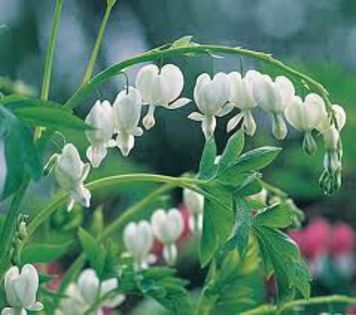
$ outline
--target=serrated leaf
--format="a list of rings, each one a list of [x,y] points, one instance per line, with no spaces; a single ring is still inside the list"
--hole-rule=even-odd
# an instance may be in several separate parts
[[[271,147],[265,146],[267,147],[261,147],[247,152],[243,154],[229,167],[225,171],[233,172],[237,172],[244,173],[242,172],[255,171],[261,169],[265,167],[269,164],[276,158],[279,153],[281,149],[276,147]]]
[[[295,218],[295,214],[291,212],[285,204],[286,203],[277,204],[266,208],[257,214],[254,218],[254,225],[261,225],[266,226],[272,228],[285,228],[289,226],[294,223]]]
[[[300,254],[299,250],[295,242],[289,238],[289,236],[276,229],[263,226],[257,226],[253,225],[255,234],[258,240],[263,260],[266,259],[271,262],[275,275],[277,286],[279,303],[293,299],[295,294],[295,289],[299,290],[303,296],[308,297],[310,292],[310,284],[309,286],[310,277],[303,266],[305,266]]]
[[[72,239],[67,241],[59,243],[37,243],[31,244],[25,247],[22,251],[20,257],[22,264],[33,263],[49,263],[53,262],[57,260],[65,254],[70,248],[73,243]]]
[[[234,162],[235,162],[241,153],[244,147],[244,133],[240,130],[230,137],[227,143],[219,161],[218,171],[223,169],[223,168],[227,167]]]
[[[216,156],[217,152],[215,141],[213,137],[212,137],[207,140],[205,144],[200,162],[199,168],[198,177],[202,179],[207,179],[213,176],[216,170],[217,166],[215,163]]]

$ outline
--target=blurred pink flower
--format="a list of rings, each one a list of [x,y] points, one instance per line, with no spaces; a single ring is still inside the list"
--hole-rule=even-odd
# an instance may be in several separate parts
[[[330,233],[331,229],[329,223],[325,219],[321,218],[316,218],[311,221],[305,229],[304,235],[306,244],[306,257],[312,260],[321,255],[325,255],[328,251],[330,239]]]
[[[343,223],[339,223],[334,226],[331,232],[330,243],[330,251],[331,255],[336,256],[343,254],[348,254],[352,252],[354,248],[354,232],[351,226],[348,225]]]

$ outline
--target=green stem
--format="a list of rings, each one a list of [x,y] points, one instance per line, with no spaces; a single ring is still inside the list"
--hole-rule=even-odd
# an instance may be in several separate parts
[[[242,313],[242,315],[250,315],[271,314],[283,314],[284,311],[290,310],[298,306],[302,306],[333,303],[342,304],[356,304],[356,297],[351,297],[339,295],[331,295],[329,296],[323,296],[313,297],[309,299],[301,299],[288,302],[280,306],[272,305],[263,305],[254,309],[247,311]]]
[[[29,184],[29,178],[25,178],[25,179],[13,197],[4,222],[2,232],[0,239],[0,247],[1,251],[0,262],[0,280],[2,280],[4,274],[8,268],[10,263],[10,251],[12,243],[14,232],[16,228],[16,223],[19,213],[19,207]]]
[[[106,7],[106,9],[96,40],[91,56],[89,61],[82,81],[82,85],[84,85],[91,77],[94,69],[98,54],[100,48],[103,40],[107,24],[112,10],[113,6],[108,4]]]
[[[194,185],[199,181],[195,179],[184,177],[178,177],[178,178],[162,175],[137,173],[135,174],[127,174],[112,176],[100,179],[87,184],[86,186],[89,190],[94,191],[132,182],[144,182],[165,183],[171,186],[176,187],[188,188],[203,193]],[[66,202],[69,196],[69,193],[59,193],[50,204],[39,212],[31,221],[27,228],[27,238],[21,243],[20,249],[22,248],[37,229],[52,213]],[[208,198],[213,199],[214,197],[208,194],[204,194]]]
[[[328,92],[322,85],[310,77],[286,65],[280,61],[274,58],[269,54],[254,51],[246,49],[221,46],[207,45],[198,45],[196,46],[155,49],[136,56],[113,66],[103,71],[84,84],[66,103],[66,107],[73,108],[96,87],[129,67],[140,63],[157,60],[177,55],[198,54],[209,54],[213,53],[218,54],[225,54],[249,57],[272,65],[282,70],[288,74],[301,80],[308,84],[311,88],[322,96],[325,100],[327,104],[327,108],[330,109],[331,104],[328,98]]]
[[[59,25],[63,4],[63,0],[56,0],[56,5],[52,24],[51,31],[47,53],[45,63],[44,73],[41,92],[41,100],[48,100],[49,91],[52,71],[56,40],[58,32]]]

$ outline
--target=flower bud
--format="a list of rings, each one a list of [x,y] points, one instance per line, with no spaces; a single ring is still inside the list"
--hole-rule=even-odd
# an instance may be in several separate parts
[[[121,151],[124,156],[128,156],[128,155],[134,146],[134,136],[140,136],[143,134],[143,130],[137,126],[140,120],[142,103],[141,100],[141,96],[139,90],[129,86],[128,90],[123,90],[118,94],[113,106],[114,110],[115,124],[115,130],[118,134],[116,139],[117,145]]]
[[[8,303],[10,307],[3,309],[2,314],[16,314],[20,312],[26,314],[26,310],[33,311],[40,311],[43,309],[43,305],[39,302],[36,302],[36,297],[39,285],[39,278],[37,270],[31,264],[27,264],[23,266],[21,272],[18,267],[14,266],[12,267],[6,272],[4,280],[4,286],[6,294],[6,298]]]
[[[182,216],[178,209],[172,208],[166,213],[163,209],[159,209],[154,212],[151,218],[151,222],[153,234],[159,241],[163,243],[166,248],[164,250],[166,256],[164,257],[167,263],[174,264],[176,260],[176,254],[175,243],[181,235],[184,228],[184,224]]]
[[[107,154],[107,149],[108,143],[111,138],[113,134],[113,130],[114,126],[112,108],[109,102],[107,101],[102,102],[98,100],[95,104],[91,109],[85,120],[86,123],[94,127],[96,130],[88,130],[85,132],[88,139],[91,145],[88,148],[86,154],[93,167],[98,167]]]
[[[339,105],[335,104],[331,106],[331,108],[334,113],[337,125],[337,130],[341,131],[343,128],[346,122],[346,113],[344,109]],[[321,121],[317,127],[318,130],[322,133],[324,132],[332,126],[332,123],[331,118],[326,111],[324,111],[322,120]]]
[[[194,233],[198,233],[202,231],[203,221],[204,198],[203,196],[193,191],[188,189],[184,189],[183,192],[183,201],[186,206],[188,209],[191,215],[188,222],[190,231]]]
[[[59,155],[58,162],[55,168],[55,176],[58,183],[64,191],[71,193],[70,199],[68,203],[68,212],[72,209],[75,201],[81,204],[86,207],[90,207],[90,201],[91,195],[89,190],[84,187],[84,181],[88,175],[90,170],[90,164],[84,164],[81,160],[79,154],[77,150],[73,144],[66,144],[64,147],[61,155]]]
[[[287,127],[283,118],[282,114],[275,114],[273,115],[272,126],[272,132],[276,139],[281,140],[282,140],[286,137],[287,133]]]
[[[189,117],[190,119],[202,122],[202,129],[206,139],[212,136],[216,127],[216,120],[215,116],[222,116],[228,113],[232,109],[232,105],[224,106],[228,100],[230,93],[230,83],[228,77],[225,73],[219,72],[211,79],[209,75],[206,73],[201,74],[197,79],[194,91],[194,98],[197,106],[201,113],[192,113]]]
[[[143,120],[144,128],[149,129],[155,125],[154,114],[154,108],[158,106],[162,106],[168,109],[175,109],[184,106],[190,102],[190,100],[186,98],[179,98],[184,86],[184,78],[182,72],[176,65],[171,64],[167,64],[160,69],[155,65],[147,65],[140,69],[136,78],[136,86],[141,94],[143,103],[149,105],[149,110],[147,115]]]
[[[153,245],[154,240],[152,230],[149,222],[145,221],[141,221],[137,223],[132,222],[127,225],[124,230],[123,234],[123,238],[125,246],[128,251],[134,259],[138,268],[147,268],[148,264],[149,254],[151,249]]]

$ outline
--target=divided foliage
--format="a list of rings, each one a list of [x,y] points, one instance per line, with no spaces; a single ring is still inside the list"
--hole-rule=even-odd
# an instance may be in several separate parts
[[[199,188],[209,195],[204,206],[203,232],[200,244],[200,259],[203,266],[207,265],[213,257],[222,251],[237,251],[243,260],[248,254],[247,250],[252,239],[256,244],[268,275],[274,273],[278,292],[278,299],[282,302],[293,298],[297,289],[305,297],[310,296],[310,277],[307,267],[302,259],[297,246],[288,236],[279,230],[287,227],[295,223],[297,214],[287,200],[261,210],[255,207],[254,203],[245,198],[260,191],[262,187],[258,171],[273,161],[281,149],[274,147],[263,147],[241,154],[245,143],[241,130],[230,138],[222,155],[218,157],[215,143],[213,139],[209,139],[206,143],[202,156],[198,178],[200,179]]]

